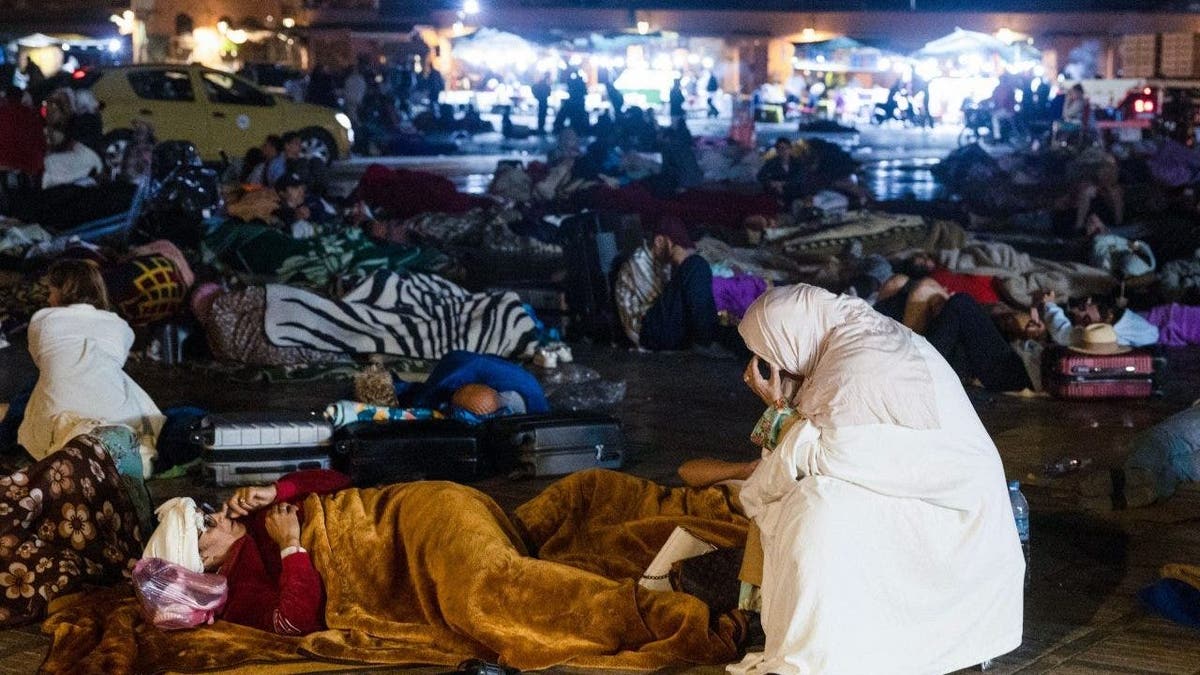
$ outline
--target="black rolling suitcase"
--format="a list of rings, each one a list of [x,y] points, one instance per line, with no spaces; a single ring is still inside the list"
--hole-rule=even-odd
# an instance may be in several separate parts
[[[355,422],[338,430],[334,447],[334,467],[347,474],[355,486],[364,487],[426,479],[441,479],[468,482],[489,476],[501,469],[485,446],[483,428],[455,420],[438,419],[434,420],[407,420],[387,422]]]
[[[573,337],[585,336],[602,341],[612,341],[622,334],[617,316],[613,293],[613,289],[619,264],[640,242],[640,230],[634,218],[615,214],[586,212],[564,220],[559,231],[566,271],[565,294],[569,330]]]
[[[494,419],[488,423],[488,439],[501,464],[514,468],[517,475],[542,476],[562,475],[590,468],[620,469],[624,460],[624,440],[620,422],[607,414],[585,413],[553,413],[513,416]]]

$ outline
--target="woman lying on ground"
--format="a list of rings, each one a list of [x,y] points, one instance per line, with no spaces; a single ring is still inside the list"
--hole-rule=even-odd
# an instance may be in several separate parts
[[[39,377],[30,397],[18,434],[18,443],[37,460],[61,448],[70,437],[68,433],[80,419],[96,419],[106,423],[127,425],[140,435],[144,475],[150,475],[156,440],[165,419],[149,395],[124,372],[123,368],[134,340],[133,331],[125,321],[111,311],[107,292],[99,268],[91,261],[64,259],[54,263],[47,273],[50,307],[39,310],[32,318],[28,330],[29,350],[39,371]]]
[[[769,290],[748,311],[738,330],[755,356],[744,378],[784,422],[763,421],[759,429],[779,433],[773,452],[768,449],[739,492],[742,505],[761,530],[764,558],[762,599],[766,649],[729,668],[733,673],[944,673],[977,664],[1014,649],[1021,641],[1024,567],[999,456],[952,369],[925,339],[880,315],[862,301],[804,285]],[[770,369],[767,378],[757,372],[762,362]]]
[[[915,279],[898,273],[882,285],[874,306],[876,311],[903,324],[924,337],[962,376],[979,380],[989,391],[1019,391],[1032,386],[1023,362],[982,307],[967,293],[951,293],[931,278]]]
[[[334,471],[290,474],[273,486],[240,488],[219,510],[205,516],[184,498],[160,506],[161,522],[144,555],[227,575],[229,595],[222,619],[285,635],[306,635],[296,646],[315,658],[381,663],[456,663],[467,657],[486,658],[524,669],[562,664],[646,669],[674,665],[727,662],[735,658],[746,629],[745,618],[738,612],[715,614],[696,596],[645,589],[636,583],[677,525],[720,548],[742,547],[748,525],[731,488],[668,488],[628,475],[605,471],[581,472],[562,479],[507,516],[490,498],[471,488],[447,482],[422,481],[369,489],[344,489],[347,479]],[[196,645],[220,637],[234,652],[245,646],[238,634],[221,625],[190,633],[186,653],[177,652],[170,636],[154,636],[150,647],[114,646],[143,652],[132,657],[141,667],[189,670],[204,649]],[[87,633],[94,622],[77,614],[95,611],[81,605],[54,620],[66,630]],[[202,665],[211,668],[225,664],[209,658]],[[80,654],[79,637],[70,648]]]

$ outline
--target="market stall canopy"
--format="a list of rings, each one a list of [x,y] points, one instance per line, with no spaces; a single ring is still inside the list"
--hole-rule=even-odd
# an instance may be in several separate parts
[[[514,33],[488,28],[482,28],[474,33],[453,39],[453,48],[456,55],[466,62],[483,65],[499,66],[516,65],[520,67],[527,67],[537,61],[538,57],[535,44]]]
[[[85,48],[103,49],[109,45],[111,38],[97,39],[78,34],[58,34],[48,35],[41,33],[34,33],[14,40],[18,48],[36,49],[67,44],[74,47]]]
[[[590,38],[591,46],[598,51],[612,51],[623,50],[632,45],[638,45],[667,40],[678,40],[679,34],[666,31],[652,31],[645,33],[634,31],[615,31],[606,33],[591,33]]]
[[[904,56],[875,47],[845,36],[825,40],[795,43],[793,67],[799,70],[810,70],[830,72],[885,72],[906,61]]]
[[[994,36],[984,33],[956,28],[953,33],[930,42],[911,56],[917,59],[933,58],[938,59],[954,57],[959,55],[972,53],[984,56],[996,56],[1005,61],[1011,63],[1039,60],[1041,56],[1039,51],[1027,43],[1019,42],[1008,44]]]

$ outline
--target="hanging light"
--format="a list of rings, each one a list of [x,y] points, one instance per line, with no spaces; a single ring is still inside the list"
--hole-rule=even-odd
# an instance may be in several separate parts
[[[481,9],[479,0],[464,0],[462,10],[467,15],[474,15],[479,13]]]

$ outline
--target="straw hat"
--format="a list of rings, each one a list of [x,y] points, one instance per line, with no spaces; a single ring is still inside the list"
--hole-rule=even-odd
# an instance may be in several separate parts
[[[1094,323],[1083,328],[1074,330],[1069,348],[1074,351],[1086,354],[1101,355],[1121,354],[1131,351],[1131,347],[1118,344],[1116,332],[1111,324],[1101,323]]]

